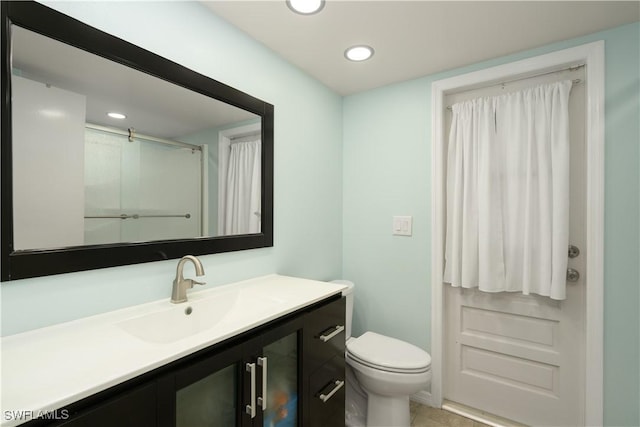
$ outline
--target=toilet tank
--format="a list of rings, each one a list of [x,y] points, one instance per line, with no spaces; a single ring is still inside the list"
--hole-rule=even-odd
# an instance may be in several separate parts
[[[342,294],[346,299],[346,319],[345,332],[346,334],[345,339],[348,340],[351,336],[351,331],[354,301],[354,283],[350,281],[346,280],[334,280],[330,282],[347,286],[342,292]]]

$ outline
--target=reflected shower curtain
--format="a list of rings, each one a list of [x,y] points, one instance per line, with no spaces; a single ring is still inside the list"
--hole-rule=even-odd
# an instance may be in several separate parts
[[[235,142],[231,144],[227,177],[227,186],[224,215],[224,235],[257,233],[261,232],[261,144],[260,140],[244,142]]]
[[[447,219],[444,281],[456,287],[477,288],[486,292],[517,291],[526,294],[534,293],[560,300],[565,298],[568,238],[569,232],[569,124],[568,101],[572,82],[568,80],[539,86],[508,94],[460,102],[452,106],[453,113],[448,148],[447,171]]]

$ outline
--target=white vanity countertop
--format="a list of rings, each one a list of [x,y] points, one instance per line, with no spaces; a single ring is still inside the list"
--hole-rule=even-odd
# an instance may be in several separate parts
[[[55,325],[2,338],[1,345],[1,426],[13,426],[29,421],[40,413],[61,409],[72,403],[217,343],[304,307],[341,292],[343,285],[278,275],[270,275],[188,294],[189,302],[171,305],[169,298]],[[197,302],[237,291],[247,296],[272,300],[257,311],[255,301],[243,309],[243,298],[238,298],[227,320],[208,328],[179,339],[147,341],[136,337],[122,327],[123,322],[172,309],[183,310],[193,303],[195,315]],[[27,418],[16,420],[14,411],[28,411]]]

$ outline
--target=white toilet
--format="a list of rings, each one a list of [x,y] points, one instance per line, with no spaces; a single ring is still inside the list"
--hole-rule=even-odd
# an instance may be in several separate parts
[[[347,378],[345,423],[349,427],[371,426],[400,427],[410,426],[409,396],[428,387],[431,380],[431,357],[427,352],[409,343],[372,332],[366,332],[359,337],[351,337],[351,328],[354,294],[354,284],[348,281],[337,280],[333,282],[348,286],[342,293],[346,298],[346,348]]]

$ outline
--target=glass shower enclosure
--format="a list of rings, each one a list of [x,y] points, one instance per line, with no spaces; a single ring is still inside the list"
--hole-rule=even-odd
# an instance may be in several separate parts
[[[204,202],[203,182],[206,172],[203,162],[203,147],[136,134],[132,129],[124,131],[88,124],[85,133],[85,244],[98,244],[188,238],[207,235],[203,212]]]

